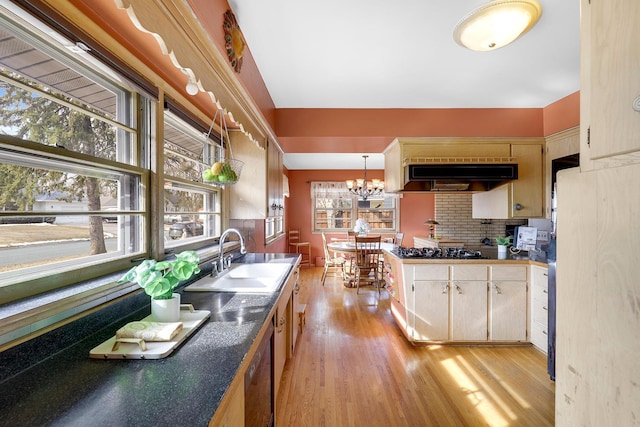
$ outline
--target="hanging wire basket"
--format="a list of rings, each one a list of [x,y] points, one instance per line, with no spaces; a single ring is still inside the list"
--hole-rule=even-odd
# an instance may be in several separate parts
[[[223,187],[229,185],[233,185],[239,181],[244,162],[233,158],[225,115],[222,111],[221,114],[220,124],[221,132],[221,145],[224,148],[226,142],[230,156],[229,158],[224,158],[217,161],[210,167],[203,171],[203,182],[217,186]],[[209,131],[205,138],[208,139],[219,112],[219,109],[215,114]]]
[[[208,172],[203,173],[203,182],[219,186],[233,185],[238,182],[244,162],[236,159],[223,159],[214,163]]]

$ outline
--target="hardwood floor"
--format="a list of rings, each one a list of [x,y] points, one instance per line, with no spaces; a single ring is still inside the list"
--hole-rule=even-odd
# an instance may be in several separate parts
[[[277,401],[276,426],[482,426],[546,426],[554,424],[554,384],[546,373],[546,356],[531,347],[495,347],[413,346],[405,339],[390,313],[388,296],[384,289],[379,299],[374,287],[362,287],[358,296],[352,288],[345,288],[339,278],[327,277],[324,288],[320,282],[322,268],[301,268],[300,284],[301,288],[300,302],[307,303],[306,325],[299,339],[294,356],[286,364]]]

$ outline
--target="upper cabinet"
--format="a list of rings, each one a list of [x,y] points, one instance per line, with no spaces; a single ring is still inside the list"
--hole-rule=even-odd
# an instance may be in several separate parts
[[[235,158],[245,163],[239,180],[235,185],[230,186],[230,214],[232,219],[265,219],[276,216],[282,216],[284,207],[282,185],[283,166],[282,159],[282,153],[276,143],[269,140],[267,150],[260,148],[243,134],[239,132],[231,132],[231,142]]]
[[[543,196],[543,144],[541,140],[539,143],[518,144],[514,143],[510,144],[512,156],[518,165],[518,179],[510,182],[490,191],[474,193],[472,197],[472,217],[480,219],[488,218],[497,219],[515,219],[538,218],[544,216],[543,207],[544,203]]]
[[[268,160],[268,181],[269,217],[275,217],[282,216],[284,211],[283,184],[283,154],[278,146],[270,140],[268,144],[267,156]]]
[[[640,12],[640,3],[636,0],[581,0],[581,125],[584,131],[581,137],[581,168],[586,169],[600,168],[593,161],[615,157],[621,160],[632,159],[637,162],[640,157],[640,80],[637,73],[640,68],[640,50],[637,45],[640,38],[640,27],[637,23]]]

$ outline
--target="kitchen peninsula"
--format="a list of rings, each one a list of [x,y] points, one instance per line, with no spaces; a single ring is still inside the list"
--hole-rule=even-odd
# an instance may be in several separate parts
[[[545,259],[532,259],[520,256],[507,256],[504,260],[494,256],[425,258],[401,254],[397,251],[384,251],[385,279],[390,297],[392,315],[408,340],[414,344],[427,343],[525,345],[531,342],[532,308],[532,287],[546,286],[540,283],[533,283],[532,278],[547,277],[532,273],[542,268],[546,274],[547,265]],[[538,348],[546,352],[545,344],[539,344]]]

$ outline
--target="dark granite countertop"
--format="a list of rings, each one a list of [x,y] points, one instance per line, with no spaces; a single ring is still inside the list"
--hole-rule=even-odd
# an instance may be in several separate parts
[[[246,294],[207,292],[183,292],[182,303],[192,303],[196,310],[210,310],[212,317],[167,358],[156,360],[105,360],[89,358],[89,351],[115,334],[118,328],[131,321],[141,319],[149,314],[148,296],[142,293],[124,299],[125,309],[130,298],[142,301],[143,307],[122,317],[110,312],[116,308],[106,308],[35,339],[0,353],[0,368],[4,372],[0,378],[0,426],[199,426],[207,425],[278,299],[279,292],[271,294]],[[264,262],[277,259],[294,265],[299,255],[291,254],[247,254],[236,262]],[[101,316],[117,319],[97,331],[90,326],[105,323]]]

